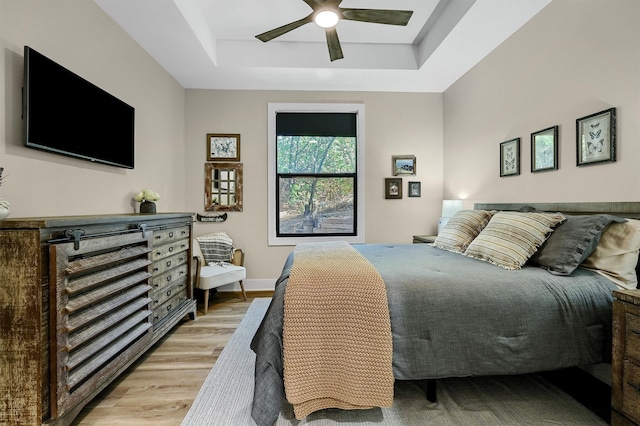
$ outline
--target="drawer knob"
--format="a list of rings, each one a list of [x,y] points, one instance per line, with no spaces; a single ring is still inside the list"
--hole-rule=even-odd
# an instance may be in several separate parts
[[[171,261],[167,261],[166,264],[167,267],[171,266],[172,261],[171,263]]]
[[[166,296],[170,296],[172,292],[173,291],[169,290],[166,292]]]
[[[170,303],[167,307],[167,311],[170,311],[172,307],[172,306]]]
[[[172,232],[171,233],[170,231],[169,236],[171,239],[174,235],[174,233]]]
[[[167,282],[170,282],[172,277],[170,276],[172,275],[170,275],[166,277]]]
[[[168,251],[171,252],[174,250],[174,247],[169,247]]]

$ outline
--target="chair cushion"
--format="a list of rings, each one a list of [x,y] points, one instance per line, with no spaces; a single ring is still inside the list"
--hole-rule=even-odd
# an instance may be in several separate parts
[[[223,266],[216,264],[205,265],[201,267],[199,282],[198,288],[205,290],[233,283],[242,280],[246,279],[246,267],[238,266],[232,264],[224,263]]]

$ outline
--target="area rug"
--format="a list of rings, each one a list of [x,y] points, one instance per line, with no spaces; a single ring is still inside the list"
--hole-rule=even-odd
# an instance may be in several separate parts
[[[342,426],[361,425],[527,425],[607,425],[605,421],[539,375],[532,375],[444,379],[438,381],[438,402],[432,404],[426,400],[424,392],[417,382],[396,381],[394,401],[392,408],[348,411],[333,409],[317,412],[300,421],[295,419],[291,406],[284,406],[275,425],[306,425],[321,426],[338,424]],[[221,425],[255,426],[250,414],[253,394],[255,354],[249,349],[250,342],[264,315],[270,302],[270,298],[258,298],[253,301],[242,321],[214,365],[182,423],[183,426]]]

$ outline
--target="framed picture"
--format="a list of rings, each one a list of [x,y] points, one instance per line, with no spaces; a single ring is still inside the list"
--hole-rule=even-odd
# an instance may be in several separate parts
[[[402,178],[385,178],[385,199],[402,199]]]
[[[516,138],[511,140],[500,143],[500,177],[507,176],[520,175],[520,138]]]
[[[539,131],[531,134],[531,172],[537,172],[558,169],[558,125],[545,129]]]
[[[410,175],[414,176],[416,173],[416,157],[413,155],[399,155],[395,156],[392,156],[392,176],[406,175]]]
[[[240,134],[207,134],[207,161],[240,161]]]
[[[409,182],[408,183],[408,197],[420,197],[421,195],[421,182],[417,181],[411,181]]]
[[[616,161],[616,108],[611,108],[576,120],[577,165],[580,166],[606,162],[612,162]]]

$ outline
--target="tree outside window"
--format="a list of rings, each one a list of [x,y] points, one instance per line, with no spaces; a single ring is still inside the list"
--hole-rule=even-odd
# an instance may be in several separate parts
[[[278,188],[277,199],[278,213],[277,236],[288,236],[304,234],[337,235],[356,235],[356,184],[357,180],[356,137],[326,136],[278,136],[276,141],[277,151],[277,180]]]

